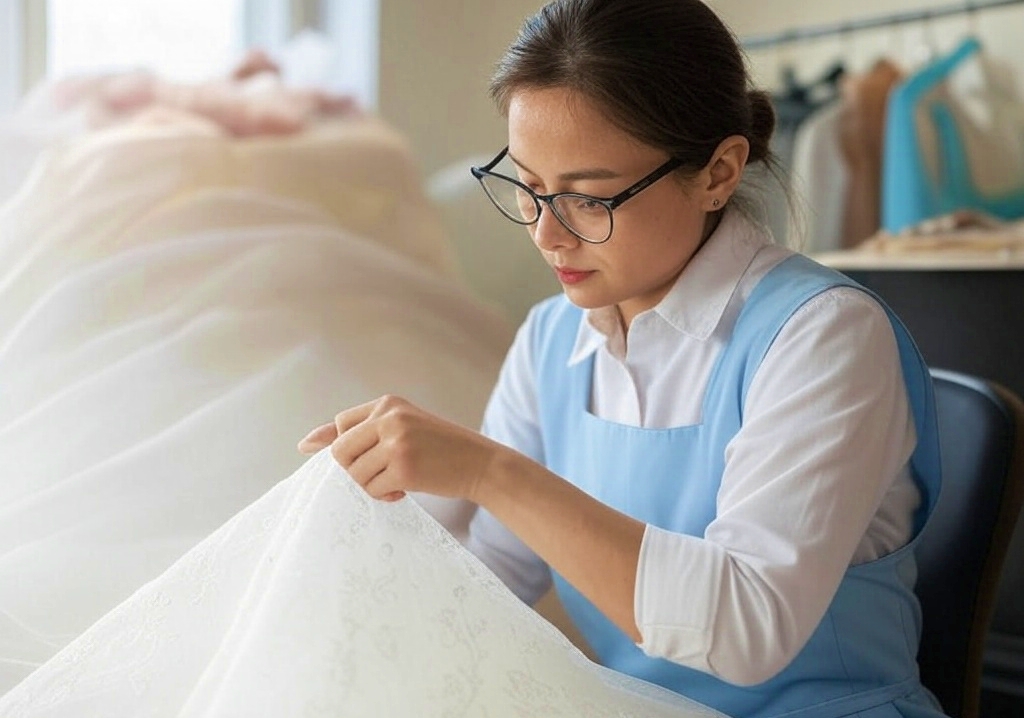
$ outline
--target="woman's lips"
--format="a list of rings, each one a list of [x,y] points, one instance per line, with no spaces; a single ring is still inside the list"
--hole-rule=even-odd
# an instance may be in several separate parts
[[[582,282],[595,272],[592,270],[585,271],[568,268],[563,268],[555,267],[556,274],[560,282],[564,284],[576,284]]]

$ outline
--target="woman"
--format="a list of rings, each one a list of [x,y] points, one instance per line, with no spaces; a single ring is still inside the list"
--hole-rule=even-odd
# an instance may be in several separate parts
[[[751,218],[741,182],[748,165],[771,164],[772,109],[765,94],[751,90],[741,54],[722,22],[699,0],[555,0],[529,19],[498,67],[491,92],[508,120],[508,148],[475,174],[500,211],[525,227],[565,291],[534,308],[516,337],[490,401],[480,434],[452,425],[394,396],[349,409],[299,443],[305,453],[326,448],[371,496],[393,501],[410,490],[473,500],[482,507],[471,528],[470,546],[525,602],[536,600],[553,581],[571,617],[604,663],[736,716],[941,715],[937,703],[916,678],[919,609],[912,592],[913,545],[937,495],[939,478],[933,407],[927,369],[902,326],[877,300],[834,273],[774,244]]]

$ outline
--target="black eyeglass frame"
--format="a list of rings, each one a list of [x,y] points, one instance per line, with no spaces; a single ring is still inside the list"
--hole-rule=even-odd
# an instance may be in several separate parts
[[[614,210],[671,172],[683,165],[683,159],[671,158],[634,184],[612,197],[605,198],[573,192],[562,192],[545,195],[538,194],[517,179],[492,171],[508,154],[507,146],[487,165],[470,167],[471,174],[480,182],[485,193],[499,211],[511,221],[527,227],[538,222],[543,208],[542,203],[547,204],[553,214],[564,227],[580,240],[592,244],[602,244],[610,239],[614,230]],[[599,203],[608,209],[609,219],[609,230],[605,239],[597,240],[584,237],[563,218],[553,204],[559,197],[574,197]],[[521,189],[532,198],[537,209],[537,217],[530,221],[512,215],[494,199],[484,183],[485,176],[492,176],[512,183]]]

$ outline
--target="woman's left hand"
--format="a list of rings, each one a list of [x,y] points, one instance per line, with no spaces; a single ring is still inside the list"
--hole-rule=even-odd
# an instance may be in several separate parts
[[[473,500],[497,456],[508,450],[480,434],[431,414],[400,398],[385,396],[374,401],[351,408],[338,414],[333,422],[319,426],[298,443],[299,452],[311,454],[330,446],[333,457],[372,497],[391,501],[401,499],[406,491],[423,492],[441,496]]]

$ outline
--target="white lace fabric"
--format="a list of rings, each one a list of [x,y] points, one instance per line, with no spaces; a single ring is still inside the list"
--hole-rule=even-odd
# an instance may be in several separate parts
[[[61,142],[44,152],[16,196],[0,206],[0,696],[301,464],[296,441],[341,409],[393,392],[465,426],[476,427],[513,331],[443,270],[446,251],[399,138],[379,122],[369,119],[286,140],[229,141],[192,126],[125,127]],[[471,505],[423,496],[420,501],[457,535],[472,514]]]
[[[232,141],[193,126],[128,127],[62,141],[44,151],[16,193],[0,205],[0,718],[242,717],[627,716],[708,715],[682,699],[599,669],[512,595],[423,509],[459,536],[473,507],[428,496],[390,506],[372,502],[324,455],[303,464],[294,442],[339,409],[392,392],[469,427],[477,425],[513,330],[465,290],[449,270],[449,251],[396,135],[370,119],[282,141]]]
[[[555,629],[509,592],[501,582],[412,500],[389,504],[371,500],[333,461],[328,452],[322,452],[194,548],[157,579],[144,586],[1,699],[0,714],[6,718],[103,718],[116,716],[185,718],[365,716],[374,718],[492,716],[693,718],[718,714],[667,691],[593,665]]]

